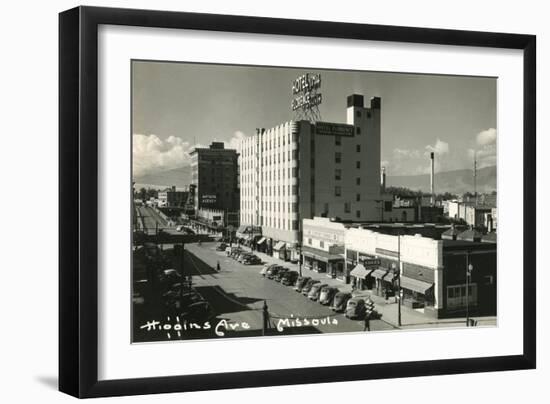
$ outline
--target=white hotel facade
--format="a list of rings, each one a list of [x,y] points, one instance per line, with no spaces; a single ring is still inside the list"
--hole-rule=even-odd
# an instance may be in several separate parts
[[[333,217],[349,221],[381,221],[383,216],[384,198],[381,194],[380,178],[381,118],[381,100],[377,97],[372,98],[368,107],[364,106],[363,96],[355,94],[347,97],[346,124],[302,121],[290,121],[269,129],[258,129],[256,135],[243,139],[241,146],[240,179],[240,225],[261,226],[263,239],[259,240],[268,244],[268,250],[283,251],[286,257],[297,258],[296,246],[300,243],[302,227],[301,221],[316,216]]]

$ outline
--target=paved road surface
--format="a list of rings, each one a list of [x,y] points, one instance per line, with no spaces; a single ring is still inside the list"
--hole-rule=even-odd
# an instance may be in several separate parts
[[[198,275],[193,275],[193,282],[198,291],[206,298],[211,301],[222,317],[233,322],[246,322],[256,329],[262,329],[262,309],[264,301],[267,303],[273,326],[289,326],[298,325],[296,319],[300,320],[303,327],[307,319],[309,323],[306,332],[334,332],[363,331],[364,323],[360,321],[347,319],[343,314],[334,314],[331,309],[311,300],[289,287],[263,277],[259,274],[262,265],[246,266],[228,257],[222,252],[215,251],[215,243],[203,243],[201,247],[195,244],[186,245],[186,249],[190,252],[192,271]],[[385,330],[392,329],[391,325],[375,320],[371,322],[371,330]],[[214,268],[219,261],[221,269],[220,273],[200,273],[205,263]]]

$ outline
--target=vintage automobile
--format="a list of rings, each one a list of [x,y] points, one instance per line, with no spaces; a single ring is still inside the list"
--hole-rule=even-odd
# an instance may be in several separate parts
[[[327,285],[322,288],[321,287],[319,298],[318,300],[320,304],[325,305],[329,305],[333,302],[334,296],[338,293],[338,289]]]
[[[304,286],[301,291],[301,293],[305,296],[307,296],[313,286],[314,285],[321,282],[319,280],[311,279],[304,285]]]
[[[277,266],[277,264],[265,264],[260,272],[261,275],[265,277],[267,273],[268,270],[273,267]]]
[[[316,301],[319,298],[321,290],[324,287],[329,285],[321,283],[315,283],[311,288],[307,296],[310,300]]]
[[[290,272],[290,269],[285,267],[278,271],[278,273],[272,279],[280,283],[286,273]]]
[[[258,265],[262,263],[261,259],[257,256],[252,254],[247,256],[242,260],[242,263],[245,265]]]
[[[298,272],[294,271],[288,271],[288,272],[284,274],[281,280],[281,283],[286,286],[290,286],[294,285],[299,277],[299,276]]]
[[[346,308],[347,303],[350,298],[351,298],[351,294],[346,292],[339,292],[334,296],[333,303],[331,309],[336,312],[343,312]]]
[[[298,278],[295,284],[294,290],[298,292],[301,292],[303,287],[304,287],[311,278],[306,276],[303,276]]]
[[[353,297],[348,300],[346,307],[345,314],[346,317],[352,319],[364,319],[366,311],[365,299],[357,297]]]

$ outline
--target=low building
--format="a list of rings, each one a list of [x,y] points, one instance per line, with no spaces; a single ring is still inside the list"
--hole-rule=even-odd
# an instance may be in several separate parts
[[[205,225],[212,230],[217,230],[221,231],[226,229],[227,227],[232,226],[236,229],[239,225],[239,212],[229,212],[225,210],[215,209],[208,209],[204,208],[198,210],[196,216],[196,220],[201,223]]]
[[[303,234],[301,252],[303,259],[303,263],[305,267],[318,272],[325,273],[331,277],[346,281],[346,275],[344,265],[344,250],[345,234],[346,228],[342,223],[334,222],[327,218],[319,217],[315,217],[312,219],[303,219]]]
[[[188,191],[184,190],[176,190],[175,186],[166,189],[158,192],[158,207],[183,207],[187,201],[188,195]]]
[[[438,240],[418,235],[391,235],[365,229],[352,228],[345,231],[346,269],[357,289],[368,289],[374,294],[386,297],[398,294],[400,285],[403,305],[423,312],[428,316],[438,318],[463,316],[468,308],[471,315],[496,315],[496,243],[460,240]],[[467,281],[467,267],[471,264],[474,268]]]

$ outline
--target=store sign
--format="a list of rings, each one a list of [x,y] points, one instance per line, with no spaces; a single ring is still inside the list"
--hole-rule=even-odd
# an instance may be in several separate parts
[[[292,85],[292,92],[294,97],[291,103],[291,107],[293,111],[301,110],[304,111],[309,111],[319,106],[322,102],[322,94],[318,92],[321,86],[321,74],[311,74],[307,73],[297,78]]]
[[[375,259],[372,258],[368,259],[364,259],[362,262],[363,266],[367,269],[377,268],[381,266],[381,260],[379,259]]]
[[[216,203],[217,199],[216,195],[214,194],[205,194],[201,196],[201,204],[204,205],[211,205]]]
[[[334,123],[322,122],[316,122],[315,129],[317,135],[339,136],[352,137],[354,136],[354,126],[345,124]]]

